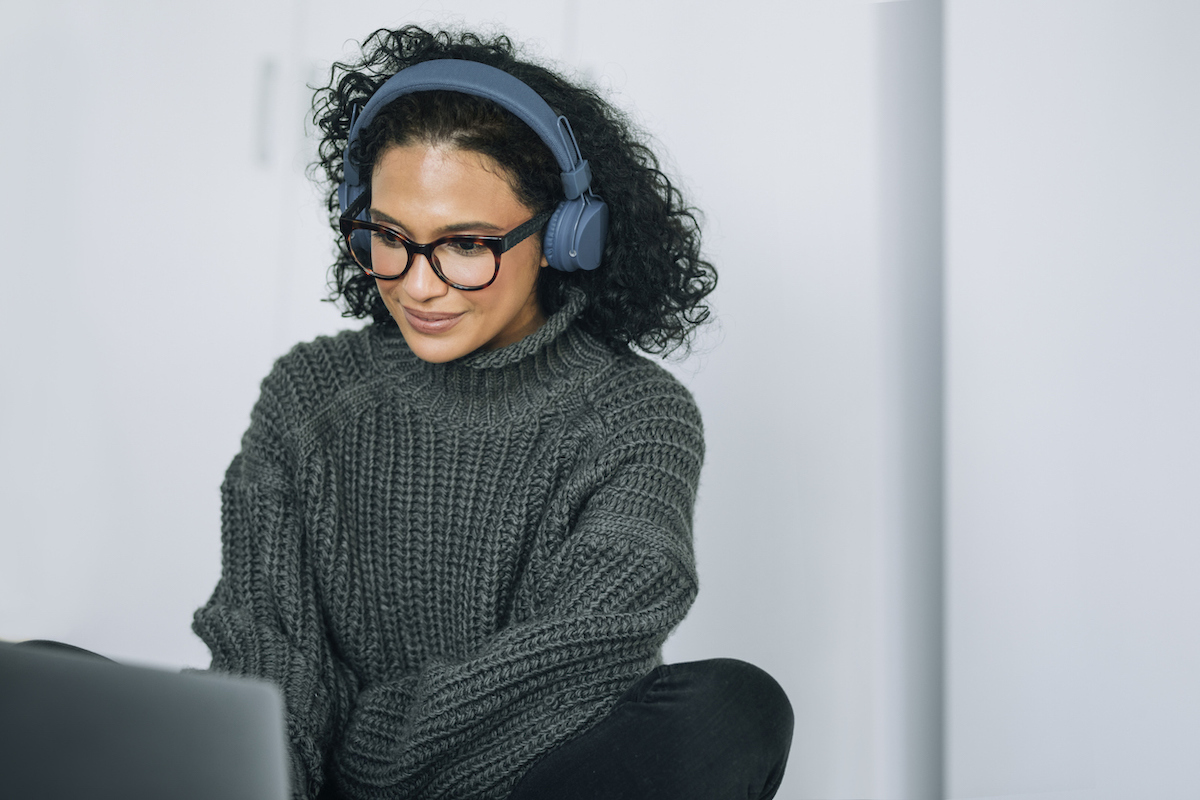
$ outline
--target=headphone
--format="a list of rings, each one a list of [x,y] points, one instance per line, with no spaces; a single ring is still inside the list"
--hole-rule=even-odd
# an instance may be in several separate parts
[[[395,74],[379,87],[360,111],[354,109],[344,157],[344,180],[338,189],[339,205],[344,216],[369,190],[369,176],[362,176],[350,157],[350,148],[359,135],[388,103],[405,94],[433,90],[455,91],[492,100],[524,121],[551,150],[560,168],[565,199],[558,204],[545,229],[543,251],[549,265],[561,271],[592,270],[599,265],[603,252],[609,217],[607,206],[590,188],[592,176],[588,162],[583,159],[568,120],[563,116],[555,114],[543,98],[519,79],[501,70],[479,62],[457,59],[439,59],[418,63]],[[359,212],[360,218],[366,219],[366,209]]]

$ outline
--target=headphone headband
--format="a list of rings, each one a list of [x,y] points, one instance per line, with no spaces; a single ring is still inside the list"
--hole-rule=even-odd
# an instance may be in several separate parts
[[[605,204],[590,191],[591,171],[587,161],[583,159],[569,122],[562,115],[556,115],[543,98],[527,85],[507,72],[479,62],[460,59],[438,59],[419,63],[402,70],[385,81],[352,119],[343,159],[344,181],[338,191],[340,207],[343,214],[366,192],[367,184],[350,158],[351,145],[383,108],[400,96],[421,91],[442,90],[459,92],[491,100],[511,112],[528,125],[550,149],[559,166],[566,203],[562,203],[549,223],[544,239],[545,254],[551,265],[562,270],[593,269],[599,264],[607,228],[608,213]]]

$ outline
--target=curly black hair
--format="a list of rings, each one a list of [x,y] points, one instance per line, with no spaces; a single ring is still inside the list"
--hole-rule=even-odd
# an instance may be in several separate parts
[[[618,352],[634,348],[659,355],[689,348],[695,328],[711,314],[705,300],[718,281],[715,267],[701,257],[698,215],[662,171],[658,160],[627,118],[590,89],[576,86],[546,68],[519,58],[515,44],[504,34],[485,39],[474,33],[457,31],[430,32],[412,25],[395,30],[379,29],[364,41],[359,62],[333,64],[329,85],[316,90],[312,116],[322,136],[314,169],[328,182],[327,207],[336,233],[340,214],[337,189],[343,178],[343,158],[354,106],[361,108],[385,79],[414,64],[433,59],[470,59],[504,70],[527,84],[569,121],[593,173],[593,188],[607,203],[610,213],[609,229],[600,266],[593,271],[540,270],[536,292],[544,314],[552,314],[565,304],[571,285],[582,288],[589,300],[577,324]],[[535,213],[554,207],[563,197],[558,165],[548,147],[517,117],[491,101],[455,92],[421,92],[402,96],[387,106],[358,137],[350,156],[367,176],[380,152],[388,146],[414,142],[445,143],[491,156],[506,172],[516,196]],[[330,271],[330,300],[342,303],[344,316],[386,322],[392,319],[371,278],[356,264],[339,234],[339,251]]]

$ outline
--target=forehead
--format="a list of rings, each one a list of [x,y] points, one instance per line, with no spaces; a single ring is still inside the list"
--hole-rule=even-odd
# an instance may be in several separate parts
[[[519,202],[513,189],[510,176],[505,168],[488,155],[443,144],[407,144],[390,146],[384,150],[376,160],[372,173],[371,185],[373,198],[378,198],[380,194],[421,196],[428,198],[451,195],[465,198],[476,195],[498,202]]]
[[[429,241],[452,232],[494,233],[516,227],[531,216],[529,209],[520,201],[507,180],[502,167],[487,155],[446,145],[409,144],[387,147],[376,161],[371,180],[371,214],[378,220],[385,220],[399,228],[406,235],[419,241]]]

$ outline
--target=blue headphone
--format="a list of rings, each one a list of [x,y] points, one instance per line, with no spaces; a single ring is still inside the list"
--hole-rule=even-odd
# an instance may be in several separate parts
[[[583,159],[568,120],[554,112],[536,92],[517,78],[499,69],[474,61],[455,59],[441,59],[418,63],[399,72],[384,82],[352,120],[344,156],[344,181],[338,190],[341,213],[345,214],[368,189],[370,176],[361,176],[350,158],[350,146],[386,105],[401,95],[430,90],[455,91],[492,100],[524,121],[551,150],[560,168],[565,200],[560,203],[547,224],[542,249],[550,266],[563,271],[592,270],[599,265],[603,252],[609,217],[607,206],[590,188],[591,172],[588,162]]]

